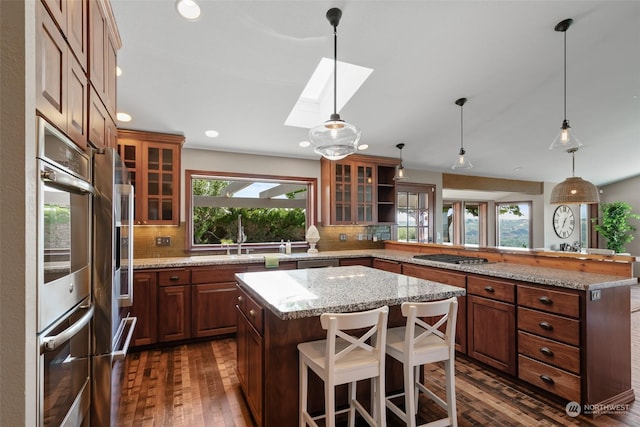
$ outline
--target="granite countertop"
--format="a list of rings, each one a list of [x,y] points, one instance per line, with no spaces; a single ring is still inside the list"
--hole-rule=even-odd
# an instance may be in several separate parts
[[[621,286],[628,286],[639,283],[636,277],[624,278],[616,276],[509,263],[500,262],[481,264],[460,265],[412,258],[417,253],[397,250],[377,249],[365,250],[327,251],[316,254],[294,253],[290,255],[274,254],[226,255],[216,255],[164,258],[134,259],[134,269],[181,268],[210,265],[259,264],[265,264],[265,256],[278,258],[279,262],[319,259],[371,257],[392,261],[410,263],[461,272],[559,287],[584,291]]]
[[[235,274],[241,287],[274,313],[279,319],[286,320],[316,316],[326,312],[349,312],[373,309],[384,305],[395,306],[407,301],[430,301],[465,295],[466,291],[461,288],[362,266],[339,267],[240,273]]]

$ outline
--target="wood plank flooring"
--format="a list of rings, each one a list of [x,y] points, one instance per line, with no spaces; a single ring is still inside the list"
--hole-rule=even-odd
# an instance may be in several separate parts
[[[251,427],[255,426],[239,386],[235,370],[235,339],[229,338],[194,344],[130,353],[121,369],[120,403],[117,426],[179,426]],[[636,401],[619,414],[607,414],[594,418],[583,416],[572,418],[566,414],[564,404],[533,394],[524,387],[470,361],[459,357],[456,361],[456,384],[459,426],[640,426],[640,402]],[[632,383],[636,392],[640,392],[640,311],[634,311],[631,316],[632,326]],[[433,403],[420,399],[420,418],[427,421],[439,418],[444,412]],[[437,393],[444,396],[442,369],[436,365],[428,370],[428,375]],[[640,287],[632,287],[632,307],[640,307]],[[405,425],[388,411],[388,425],[392,427]]]

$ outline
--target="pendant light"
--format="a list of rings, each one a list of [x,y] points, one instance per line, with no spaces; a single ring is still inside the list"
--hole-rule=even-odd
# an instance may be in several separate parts
[[[549,149],[561,148],[565,150],[580,147],[582,144],[574,135],[567,119],[566,109],[567,89],[567,76],[566,65],[567,61],[566,36],[566,32],[573,23],[573,19],[565,19],[557,24],[554,29],[555,31],[564,33],[564,120],[563,120],[560,132],[549,147]]]
[[[361,132],[359,128],[342,120],[337,112],[337,27],[340,21],[342,13],[339,8],[333,8],[327,11],[326,16],[328,20],[333,27],[334,31],[334,90],[333,94],[334,100],[334,110],[329,120],[313,128],[309,132],[309,139],[313,146],[315,152],[330,160],[338,160],[356,152],[361,135]]]
[[[395,146],[400,150],[400,163],[396,168],[396,172],[394,177],[392,178],[395,180],[400,181],[408,179],[402,161],[402,149],[403,149],[405,145],[404,143],[400,143]]]
[[[575,177],[575,152],[579,151],[576,146],[567,150],[572,156],[572,176],[566,179],[554,187],[551,193],[550,200],[550,204],[590,204],[599,203],[599,193],[597,188],[591,183],[579,177]]]
[[[463,107],[468,99],[464,98],[460,98],[455,101],[456,105],[460,106],[461,134],[461,140],[460,149],[457,160],[455,162],[451,167],[453,169],[469,169],[473,167],[471,163],[465,156],[466,152],[463,146]]]

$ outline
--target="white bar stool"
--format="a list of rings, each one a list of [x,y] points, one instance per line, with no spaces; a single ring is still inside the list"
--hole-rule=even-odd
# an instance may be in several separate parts
[[[403,316],[407,317],[406,326],[388,329],[387,336],[386,353],[403,364],[404,380],[404,392],[386,397],[386,406],[410,427],[416,427],[416,416],[418,408],[419,393],[422,392],[447,411],[447,417],[439,420],[423,424],[419,427],[457,426],[455,387],[455,335],[458,303],[456,297],[445,300],[432,302],[404,302],[401,307]],[[446,384],[446,402],[437,396],[420,381],[420,366],[440,361],[444,361]],[[405,395],[405,412],[390,400]],[[433,318],[433,325],[420,318]],[[446,324],[444,332],[438,330],[441,326]]]
[[[298,344],[299,356],[299,393],[300,397],[299,420],[300,427],[309,425],[317,427],[316,419],[325,418],[326,427],[335,427],[335,414],[349,411],[349,426],[354,426],[356,409],[371,426],[386,427],[385,390],[385,346],[388,312],[388,307],[384,306],[377,309],[353,313],[325,313],[320,316],[321,325],[327,332],[327,339]],[[308,412],[307,400],[308,384],[308,368],[312,369],[324,382],[325,396],[325,414],[313,417]],[[372,379],[372,414],[368,413],[356,399],[356,384],[358,380]],[[349,408],[339,411],[335,411],[335,386],[349,383]]]

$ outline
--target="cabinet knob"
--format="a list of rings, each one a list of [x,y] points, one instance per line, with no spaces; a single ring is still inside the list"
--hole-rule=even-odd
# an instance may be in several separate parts
[[[547,322],[543,321],[544,322],[540,322],[539,325],[542,329],[549,331],[551,331],[553,330],[553,326]]]
[[[546,375],[540,375],[540,379],[548,384],[554,385],[554,380],[550,377]]]
[[[249,311],[249,315],[252,317],[255,317],[255,311],[254,309],[250,309]]]
[[[553,301],[549,298],[545,296],[541,297],[539,297],[540,304],[541,303],[545,305],[552,305],[553,303]]]
[[[493,287],[489,286],[485,286],[484,289],[486,292],[491,293],[495,293],[495,289]]]
[[[238,296],[237,299],[240,303],[241,302],[245,299],[241,296]]]
[[[547,356],[551,357],[554,355],[553,351],[546,347],[542,347],[539,349],[541,353]]]
[[[171,281],[178,281],[180,277],[178,276],[172,276],[168,279]]]

